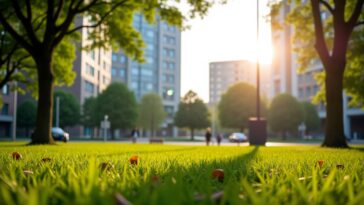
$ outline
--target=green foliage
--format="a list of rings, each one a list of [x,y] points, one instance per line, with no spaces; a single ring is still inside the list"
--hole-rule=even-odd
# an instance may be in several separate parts
[[[111,83],[97,98],[97,103],[96,110],[86,112],[95,112],[97,116],[96,121],[93,121],[91,116],[90,121],[91,125],[94,123],[99,123],[103,120],[105,115],[108,115],[111,125],[111,129],[124,129],[134,127],[136,123],[138,113],[137,110],[137,105],[134,93],[127,88],[125,84],[119,83]],[[92,100],[90,104],[90,110],[94,106]],[[92,114],[88,113],[92,116]]]
[[[0,142],[0,200],[2,204],[25,204],[36,205],[59,204],[115,204],[115,193],[121,194],[132,204],[168,205],[173,204],[179,205],[186,204],[229,204],[233,205],[248,204],[308,204],[349,204],[358,205],[362,203],[364,198],[364,165],[362,147],[355,149],[322,149],[314,146],[282,147],[246,147],[226,146],[218,147],[214,146],[204,147],[200,146],[136,145],[101,143],[94,143],[60,144],[56,146],[23,146],[19,143],[8,143]],[[224,170],[224,180],[222,184],[211,177],[211,172],[218,167]],[[140,160],[137,166],[130,165],[129,159],[133,154],[138,154]],[[12,160],[11,153],[15,151],[20,152],[24,157],[20,160]],[[114,166],[109,171],[100,169],[101,162],[107,162]],[[223,197],[218,200],[209,198],[215,193],[223,190]],[[50,157],[52,161],[43,163],[40,159]],[[317,160],[323,160],[322,169],[317,164]],[[22,171],[27,170],[34,172],[26,176]],[[335,167],[341,163],[345,168],[339,169]]]
[[[97,98],[93,97],[90,97],[85,100],[83,105],[82,124],[87,127],[95,127],[99,125],[100,121],[98,121],[98,117],[97,102]]]
[[[74,95],[71,93],[63,91],[56,91],[54,94],[54,101],[53,99],[54,105],[53,119],[53,123],[55,126],[56,118],[56,99],[58,96],[60,100],[59,117],[59,126],[63,128],[65,127],[77,125],[80,121],[81,116],[80,113],[80,104]]]
[[[143,128],[151,131],[153,136],[155,130],[157,130],[163,122],[167,116],[163,106],[162,100],[160,96],[158,94],[154,93],[151,93],[144,95],[141,100],[139,107],[139,117],[138,121],[141,127],[143,127]]]
[[[37,108],[34,102],[29,100],[24,102],[18,106],[17,111],[17,125],[18,127],[27,129],[34,128],[35,124],[36,114]]]
[[[157,18],[171,25],[183,29],[186,18],[178,8],[182,3],[178,0],[173,1],[157,0],[146,1],[142,0],[112,0],[108,1],[100,0],[92,0],[88,1],[80,0],[65,1],[61,0],[57,1],[53,0],[46,1],[42,0],[23,1],[2,0],[0,4],[0,22],[4,29],[11,35],[12,39],[30,55],[36,64],[37,73],[33,72],[27,76],[45,89],[39,89],[38,103],[43,116],[37,116],[37,126],[32,137],[32,143],[52,143],[53,140],[49,134],[53,106],[48,102],[52,99],[54,82],[69,85],[75,77],[71,68],[73,61],[72,57],[60,62],[55,61],[57,49],[66,55],[74,52],[71,45],[77,38],[77,32],[83,28],[87,28],[87,36],[87,43],[79,45],[86,49],[101,47],[108,49],[122,49],[126,55],[136,61],[143,62],[143,50],[144,44],[140,34],[133,26],[133,18],[136,13],[142,14],[149,23],[155,23]],[[212,4],[213,0],[189,0],[183,4],[189,8],[191,18],[197,14],[202,16],[206,14],[207,10]],[[75,20],[80,16],[84,21],[79,25]],[[36,83],[31,83],[29,87],[36,91]],[[61,76],[57,82],[57,76]]]
[[[289,14],[285,19],[285,21],[279,21],[278,15],[280,10],[288,4],[291,4],[291,1],[271,1],[270,6],[272,8],[271,13],[271,17],[274,23],[273,24],[275,29],[282,29],[284,25],[293,25],[295,31],[300,31],[293,33],[293,51],[297,54],[296,59],[299,66],[298,71],[302,73],[311,67],[317,67],[320,59],[315,49],[315,38],[311,4],[308,2],[302,3],[302,1],[295,0],[294,5]],[[349,41],[349,48],[346,55],[347,63],[344,75],[344,89],[348,95],[352,97],[351,105],[364,107],[364,58],[364,54],[363,50],[364,46],[364,26],[358,26],[353,32]],[[329,50],[333,49],[334,26],[333,21],[333,17],[325,6],[321,6],[321,10],[326,13],[327,18],[322,20],[324,25],[325,39]],[[313,103],[326,102],[325,95],[325,70],[316,74],[319,76],[315,78],[321,87],[320,91],[316,95],[313,100]],[[346,1],[345,18],[348,20],[352,12],[357,1]],[[361,12],[360,21],[364,21],[364,12]],[[333,5],[332,1],[328,1],[330,5]]]
[[[317,131],[320,127],[320,119],[317,111],[315,106],[312,104],[308,102],[303,102],[301,103],[303,114],[303,122],[304,122],[306,126],[306,130],[309,132],[313,131]]]
[[[219,114],[219,119],[223,127],[240,129],[242,130],[248,126],[248,121],[250,117],[256,117],[256,103],[257,105],[256,99],[257,93],[255,87],[249,84],[245,83],[239,83],[234,85],[228,89],[228,91],[224,94],[222,96],[218,106]],[[266,116],[266,108],[265,104],[261,100],[261,106],[260,104],[261,112],[261,116]]]
[[[301,106],[295,98],[288,94],[279,94],[272,99],[271,105],[269,109],[268,120],[269,127],[275,132],[292,132],[297,130],[300,123],[304,120]]]
[[[189,128],[190,130],[197,129],[204,129],[210,126],[209,113],[208,109],[204,102],[200,99],[196,93],[190,90],[191,91],[188,91],[179,104],[178,110],[175,115],[174,122],[175,125],[181,128]]]

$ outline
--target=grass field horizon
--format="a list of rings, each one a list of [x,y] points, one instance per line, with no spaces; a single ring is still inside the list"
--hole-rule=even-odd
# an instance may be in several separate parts
[[[319,204],[361,204],[364,200],[364,147],[358,147],[351,149],[331,149],[312,146],[286,147],[207,147],[164,145],[145,145],[98,143],[84,143],[34,146],[24,146],[24,143],[10,143],[0,142],[0,201],[6,204],[121,204],[114,196],[123,196],[133,204]],[[224,173],[223,180],[218,180],[212,177],[212,172],[217,169],[222,169]],[[12,152],[19,152],[23,157],[16,161],[12,156]],[[131,164],[129,160],[133,156],[138,156],[138,164]]]

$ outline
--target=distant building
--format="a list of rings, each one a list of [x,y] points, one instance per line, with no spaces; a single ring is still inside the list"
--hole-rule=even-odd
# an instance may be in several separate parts
[[[292,26],[283,24],[283,28],[279,30],[272,30],[272,42],[274,49],[275,56],[274,57],[272,67],[271,82],[272,86],[270,90],[271,96],[274,96],[281,93],[288,93],[297,98],[298,100],[310,102],[319,90],[319,86],[314,78],[315,74],[322,71],[323,67],[320,61],[316,60],[306,69],[304,73],[297,73],[298,65],[295,55],[292,51],[293,46],[291,39],[293,35],[294,29]],[[343,97],[344,103],[343,107],[344,115],[344,132],[347,137],[364,139],[364,110],[357,108],[351,108],[348,106],[349,98],[343,91]],[[284,5],[279,14],[275,20],[279,22],[283,22],[285,17],[289,14],[290,10],[294,4],[293,2],[289,5]],[[316,106],[322,122],[322,129],[325,127],[326,109],[322,103]]]
[[[140,13],[134,16],[134,27],[141,33],[146,45],[144,52],[146,62],[143,64],[138,63],[126,57],[122,51],[112,53],[112,65],[111,74],[113,82],[123,82],[134,92],[138,101],[146,94],[152,92],[158,93],[162,97],[165,110],[168,114],[168,117],[163,127],[161,134],[168,136],[176,136],[177,132],[176,128],[173,127],[173,114],[177,111],[181,93],[180,92],[180,67],[181,33],[176,27],[171,27],[157,18],[157,23],[152,25],[147,23]]]
[[[90,97],[95,97],[105,89],[111,82],[111,59],[112,51],[100,48],[96,48],[90,51],[81,50],[80,48],[85,46],[89,43],[87,39],[88,33],[88,29],[84,27],[81,31],[81,41],[77,44],[76,59],[73,64],[73,68],[77,75],[73,85],[70,87],[63,87],[60,89],[70,92],[75,95],[75,96],[82,106],[85,100]],[[78,126],[68,130],[71,136],[80,137],[89,137],[97,135],[95,128],[88,127]],[[83,17],[78,17],[76,20],[76,25],[88,25],[88,19]],[[62,101],[60,104],[62,105]]]
[[[14,92],[10,91],[9,85],[5,85],[0,91],[2,98],[3,105],[1,109],[0,110],[0,139],[5,138],[10,138],[12,135],[12,128],[14,124],[13,118],[14,108]]]
[[[242,60],[243,61],[229,61],[215,62],[211,62],[209,68],[210,72],[209,77],[210,84],[209,85],[209,102],[214,105],[218,104],[220,100],[222,95],[227,91],[229,87],[237,83],[241,82],[245,82],[256,86],[256,63],[254,62]],[[269,81],[269,74],[270,70],[268,65],[261,65],[260,73],[261,75],[260,81],[261,91],[261,95],[268,97]]]

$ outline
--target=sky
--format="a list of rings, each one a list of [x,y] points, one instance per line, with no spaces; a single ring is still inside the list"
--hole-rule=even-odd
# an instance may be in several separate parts
[[[183,96],[189,90],[193,90],[206,102],[208,102],[209,90],[209,62],[236,60],[256,60],[257,47],[256,32],[256,14],[256,0],[229,0],[227,4],[216,4],[210,9],[208,14],[203,19],[197,18],[186,23],[192,27],[188,30],[182,32],[181,65],[181,95]],[[271,62],[272,51],[271,46],[271,35],[270,26],[265,17],[269,12],[267,5],[267,0],[260,0],[259,12],[261,17],[259,22],[260,26],[259,55],[260,62],[268,64]]]

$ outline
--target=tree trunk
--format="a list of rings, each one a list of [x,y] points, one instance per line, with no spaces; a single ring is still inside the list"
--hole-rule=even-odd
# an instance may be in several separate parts
[[[336,68],[334,69],[326,69],[326,77],[325,81],[326,85],[326,99],[327,103],[326,108],[326,116],[325,135],[325,139],[322,146],[329,147],[341,147],[343,148],[348,147],[344,134],[343,117],[343,97],[342,93],[343,87],[343,73],[338,70],[345,70],[341,68]]]
[[[191,133],[190,131],[191,137],[191,141],[195,140],[194,139],[194,129],[192,128],[190,129]]]
[[[51,68],[52,52],[43,52],[34,57],[36,63],[38,76],[38,105],[36,123],[36,127],[31,139],[32,140],[30,144],[54,144],[53,136],[52,138],[51,132],[53,113],[53,85],[54,77]]]

